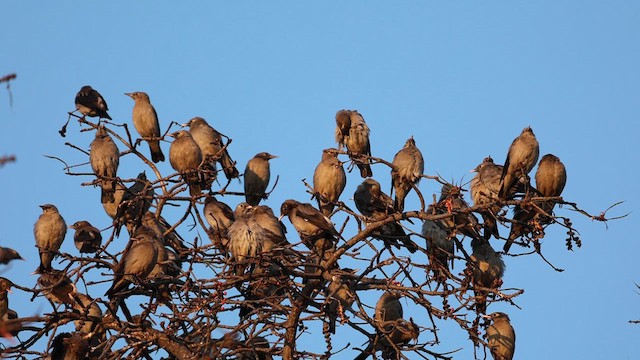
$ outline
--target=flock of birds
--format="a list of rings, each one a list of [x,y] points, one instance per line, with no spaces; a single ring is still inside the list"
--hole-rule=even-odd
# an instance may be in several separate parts
[[[343,164],[337,156],[346,153],[358,168],[364,181],[357,187],[353,199],[366,224],[385,222],[370,234],[388,246],[402,247],[413,253],[419,248],[398,222],[382,221],[391,215],[404,211],[405,198],[424,176],[424,159],[413,138],[409,138],[390,164],[394,198],[384,193],[372,174],[371,163],[378,160],[372,157],[368,126],[360,112],[340,109],[336,115],[335,139],[339,148],[325,149],[313,177],[313,190],[318,206],[289,199],[282,204],[278,218],[268,206],[258,204],[265,198],[270,178],[270,160],[277,157],[263,151],[248,162],[243,176],[245,200],[234,210],[210,194],[203,195],[204,190],[210,191],[220,169],[229,181],[241,177],[221,135],[199,116],[182,125],[187,129],[168,134],[174,138],[169,151],[169,162],[185,182],[193,201],[204,197],[204,216],[212,242],[231,256],[232,271],[239,276],[248,271],[267,271],[249,261],[265,253],[293,251],[286,237],[282,217],[287,217],[313,255],[307,261],[318,264],[331,256],[341,236],[330,219],[340,201],[347,179]],[[454,214],[440,219],[423,221],[422,231],[430,261],[440,279],[445,278],[455,251],[456,234],[471,238],[474,283],[478,288],[477,312],[486,314],[486,288],[494,289],[500,286],[505,267],[500,253],[495,251],[489,241],[492,236],[501,240],[498,228],[505,202],[520,194],[550,198],[560,196],[566,182],[566,170],[559,158],[551,154],[542,156],[535,174],[535,187],[530,184],[528,175],[538,162],[539,145],[531,128],[527,126],[511,145],[504,165],[496,165],[489,156],[474,170],[476,174],[470,184],[471,197],[483,221],[479,222],[461,195],[461,188],[445,183],[439,200],[428,207],[427,214]],[[113,283],[105,295],[118,299],[130,284],[162,274],[177,276],[180,272],[180,251],[184,246],[180,238],[160,215],[150,212],[154,193],[152,185],[142,172],[129,188],[118,177],[120,151],[105,125],[98,125],[90,149],[90,163],[101,191],[101,201],[107,214],[113,219],[117,235],[123,225],[129,233],[131,239],[114,270]],[[40,254],[39,285],[53,302],[70,304],[78,311],[101,317],[103,312],[92,298],[79,292],[65,275],[51,266],[66,235],[67,225],[55,205],[46,204],[34,227],[35,242]],[[378,349],[388,357],[394,356],[383,343],[391,339],[397,345],[406,344],[418,335],[417,325],[403,319],[399,293],[386,291],[376,306],[375,319],[387,336],[374,347],[374,340],[358,359],[365,359]],[[126,93],[134,100],[133,123],[141,138],[148,143],[151,159],[155,164],[166,160],[160,145],[161,135],[157,114],[146,92]],[[530,206],[516,205],[504,249],[506,254],[515,240],[532,232],[535,226],[550,224],[555,200],[546,200]],[[506,314],[498,312],[486,316],[493,321],[487,329],[487,342],[495,360],[511,360],[515,350],[515,334]],[[77,110],[84,116],[111,119],[105,99],[89,86],[83,86],[75,100]],[[79,253],[95,253],[102,247],[102,237],[99,230],[86,221],[79,221],[68,227],[75,230],[74,241]],[[0,283],[0,319],[11,318],[7,296],[11,283],[4,278]],[[67,351],[69,341],[59,341],[58,353]],[[97,324],[85,322],[86,333],[95,332]],[[66,285],[65,291],[52,291]],[[351,305],[352,299],[341,304]]]

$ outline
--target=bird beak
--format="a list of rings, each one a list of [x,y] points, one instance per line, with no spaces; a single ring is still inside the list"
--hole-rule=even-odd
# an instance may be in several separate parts
[[[185,128],[183,127],[188,127],[189,125],[189,123],[183,123],[185,124],[181,124],[181,127]]]
[[[177,134],[178,133],[169,133],[168,135],[171,137],[176,138]]]
[[[133,93],[124,93],[125,95],[130,97],[133,98]]]
[[[44,210],[45,209],[45,205],[39,205],[40,208]]]
[[[491,316],[489,315],[484,314],[480,316],[482,316],[482,317],[487,319],[491,319]]]
[[[472,173],[476,173],[478,171],[475,169],[473,169],[468,172]]]
[[[280,156],[272,155],[270,153],[270,159],[278,158]]]
[[[281,214],[278,219],[278,221],[282,221],[282,219],[283,219],[285,215]]]

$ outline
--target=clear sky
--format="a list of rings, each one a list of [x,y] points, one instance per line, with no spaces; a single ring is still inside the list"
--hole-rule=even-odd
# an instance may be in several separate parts
[[[425,157],[425,172],[458,182],[471,180],[470,171],[488,154],[501,163],[511,142],[528,124],[535,130],[542,152],[558,155],[567,167],[568,181],[563,196],[595,215],[617,201],[627,201],[609,215],[632,214],[607,226],[561,208],[557,213],[572,217],[581,234],[582,249],[566,251],[564,229],[549,230],[542,247],[549,260],[566,271],[558,274],[537,257],[506,257],[505,286],[527,290],[515,300],[521,309],[500,303],[489,309],[507,312],[517,333],[516,359],[640,359],[640,325],[630,325],[627,320],[640,319],[640,295],[633,282],[640,283],[637,259],[640,248],[634,228],[637,223],[639,146],[640,82],[640,4],[632,1],[439,1],[382,1],[264,2],[170,2],[163,1],[55,2],[7,1],[2,4],[3,37],[0,46],[0,76],[14,71],[19,77],[11,83],[12,107],[6,90],[0,86],[0,154],[16,154],[18,161],[0,168],[0,245],[14,247],[28,260],[2,269],[4,276],[23,286],[34,286],[37,277],[30,275],[38,263],[32,228],[41,211],[38,204],[55,203],[69,224],[85,218],[101,229],[111,225],[99,202],[99,189],[79,186],[92,178],[65,176],[61,164],[42,155],[56,155],[75,165],[87,159],[64,144],[67,140],[87,150],[93,136],[72,123],[65,139],[58,135],[80,87],[89,83],[106,98],[114,121],[131,123],[132,100],[123,93],[143,90],[150,95],[164,131],[171,121],[184,122],[197,115],[234,139],[230,152],[241,168],[255,154],[264,150],[281,157],[272,161],[272,174],[281,176],[277,188],[265,204],[278,208],[285,198],[310,199],[300,179],[311,179],[322,149],[333,146],[334,115],[338,109],[359,109],[370,126],[373,155],[390,160],[412,134]],[[460,331],[442,324],[440,352],[462,348],[455,359],[472,359],[473,347]],[[17,290],[10,297],[11,307],[24,316],[49,307]],[[133,177],[141,170],[140,163],[124,159],[119,171],[121,177]],[[348,185],[341,199],[348,202],[360,180],[357,171],[348,175]],[[374,176],[389,191],[389,171],[381,165],[374,167]],[[349,341],[359,346],[366,340],[343,330],[335,348]],[[423,181],[420,188],[428,197],[439,189],[435,182]],[[74,253],[71,230],[62,249]],[[428,323],[421,312],[410,315],[424,326]],[[411,194],[406,208],[417,208],[417,198]],[[421,333],[420,342],[431,340],[429,331]],[[164,174],[172,171],[168,162],[160,166]],[[233,208],[241,199],[229,198],[228,202]],[[167,155],[168,141],[161,144]],[[313,346],[313,340],[299,346]]]

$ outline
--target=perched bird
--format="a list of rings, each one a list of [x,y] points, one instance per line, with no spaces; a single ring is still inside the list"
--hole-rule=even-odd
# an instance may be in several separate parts
[[[77,332],[72,334],[64,332],[57,335],[52,342],[51,360],[79,360],[88,358],[90,349],[89,344],[85,336]]]
[[[37,281],[37,283],[46,298],[55,303],[72,305],[76,303],[75,295],[77,291],[75,286],[71,281],[64,271],[54,270],[46,274],[41,274]]]
[[[127,189],[124,185],[118,182],[115,187],[115,190],[113,195],[114,197],[113,201],[107,202],[102,204],[103,208],[105,212],[110,218],[115,219],[117,214],[118,208],[122,201],[124,195]]]
[[[393,359],[398,358],[396,351],[390,344],[388,340],[391,340],[395,346],[402,346],[417,338],[419,334],[419,328],[412,320],[408,321],[403,318],[403,309],[399,299],[399,295],[394,292],[385,291],[376,304],[374,319],[377,326],[380,330],[374,339],[364,351],[360,355],[356,357],[356,360],[363,360],[372,355],[374,348],[383,352],[383,359]]]
[[[244,261],[248,258],[253,258],[262,253],[262,243],[255,232],[252,229],[252,206],[247,203],[239,203],[234,212],[235,222],[228,228],[228,234],[229,240],[228,245],[228,249],[235,263],[234,269],[235,275],[242,275],[248,266]]]
[[[486,332],[487,342],[494,360],[512,360],[514,355],[515,349],[516,336],[507,314],[500,312],[495,312],[485,317],[492,319],[492,324],[487,328]]]
[[[486,239],[482,238],[474,239],[470,242],[474,253],[470,256],[471,261],[468,265],[471,270],[472,280],[475,287],[479,287],[475,290],[476,296],[476,308],[479,313],[486,313],[486,300],[487,292],[478,288],[496,288],[500,287],[502,283],[502,279],[506,267],[500,254],[495,251]]]
[[[200,148],[188,131],[182,130],[169,135],[175,138],[170,147],[170,162],[172,167],[181,174],[186,183],[188,184],[191,196],[196,196],[201,194],[201,181],[198,170],[203,158]]]
[[[39,273],[43,273],[52,270],[51,263],[55,255],[59,250],[67,232],[67,225],[55,206],[50,204],[40,205],[43,211],[34,226],[34,234],[37,248],[39,249],[41,263],[37,271]]]
[[[282,222],[275,215],[273,211],[270,207],[263,205],[260,205],[251,207],[250,218],[250,222],[251,230],[258,238],[262,243],[262,252],[270,252],[277,248],[282,248],[290,245],[286,237],[286,228]]]
[[[160,147],[159,139],[161,135],[158,117],[155,109],[150,102],[149,96],[144,92],[135,92],[131,93],[124,93],[133,99],[135,103],[133,108],[133,112],[132,116],[134,125],[140,136],[148,142],[153,162],[157,163],[165,160],[165,157]]]
[[[566,184],[567,176],[565,167],[558,157],[552,154],[547,154],[542,157],[538,165],[538,168],[535,175],[536,187],[542,196],[547,197],[556,197],[561,195]],[[555,205],[555,201],[547,201],[539,205],[547,214],[551,214],[552,211]]]
[[[325,251],[334,247],[337,240],[340,236],[330,219],[324,215],[318,210],[308,203],[301,203],[295,200],[289,199],[284,202],[281,206],[281,214],[280,219],[287,215],[292,224],[299,234],[301,239],[311,250],[315,250],[318,254],[323,255]]]
[[[371,156],[371,150],[369,138],[370,130],[361,114],[354,110],[341,110],[336,113],[336,123],[335,138],[341,151],[344,146],[348,150],[350,158],[359,167],[362,178],[373,177],[369,159],[361,156]]]
[[[75,230],[74,239],[74,243],[76,247],[80,253],[95,253],[101,247],[102,241],[102,237],[100,231],[96,228],[86,221],[79,221],[68,227]]]
[[[213,128],[201,117],[195,117],[182,126],[189,126],[191,135],[201,149],[204,163],[217,161],[221,166],[228,180],[239,177],[239,172],[235,166],[235,162],[232,160],[222,139],[222,135]],[[215,163],[213,167],[215,170]]]
[[[508,151],[508,154],[503,169],[498,195],[500,199],[506,199],[510,189],[521,177],[526,177],[535,165],[539,156],[539,144],[531,128],[527,126],[522,132],[512,143]]]
[[[331,148],[323,150],[321,162],[317,166],[314,173],[313,181],[314,195],[317,199],[319,208],[325,216],[330,216],[338,200],[346,185],[346,174],[344,170],[342,162],[338,158],[338,153],[336,149]]]
[[[119,236],[120,230],[122,225],[126,226],[130,236],[140,224],[145,213],[150,209],[154,195],[154,190],[152,184],[147,178],[145,171],[139,173],[134,183],[128,189],[124,190],[121,201],[118,205],[114,221],[116,228],[116,236]],[[115,197],[119,196],[119,191],[117,186]]]
[[[6,323],[19,318],[17,312],[11,309],[8,309],[7,313],[4,318],[0,320],[0,326],[4,326],[4,330],[12,336],[16,337],[23,328],[23,323],[26,321],[17,321],[10,323]]]
[[[156,241],[154,232],[146,227],[139,227],[131,238],[129,243],[122,256],[120,261],[114,270],[115,277],[112,285],[105,294],[111,297],[128,287],[128,285],[137,280],[145,280],[156,264],[158,256],[158,252],[155,243]]]
[[[159,218],[153,213],[147,210],[142,219],[142,226],[146,227],[153,231],[157,238],[163,246],[168,246],[178,252],[181,252],[185,250],[184,240],[175,230],[169,231],[172,227],[161,215]]]
[[[425,220],[422,227],[421,234],[425,238],[427,245],[427,254],[430,262],[438,279],[441,280],[446,279],[446,273],[447,273],[453,258],[455,242],[454,237],[451,237],[442,224],[441,221]],[[426,213],[433,214],[432,209],[429,209]]]
[[[265,152],[261,152],[256,155],[247,163],[244,174],[244,189],[246,201],[249,205],[256,206],[266,196],[265,192],[270,180],[270,167],[269,160],[273,159],[278,157]]]
[[[478,231],[479,225],[477,218],[470,212],[468,212],[469,207],[461,194],[462,188],[447,183],[442,186],[440,197],[436,206],[436,213],[441,214],[452,213],[454,216],[443,219],[439,221],[451,235],[449,236],[454,236],[457,232],[473,239],[481,237]]]
[[[24,260],[16,250],[6,247],[1,247],[0,245],[0,264],[8,264],[10,261],[15,260]]]
[[[357,271],[346,268],[332,270],[331,275],[332,280],[329,283],[326,288],[326,299],[325,314],[327,315],[329,324],[329,331],[333,334],[335,334],[336,323],[338,316],[344,316],[345,311],[351,308],[356,299],[355,294],[355,280],[352,279],[356,272]]]
[[[104,118],[111,120],[111,118],[107,112],[109,110],[106,102],[99,92],[95,90],[90,86],[87,85],[82,87],[75,97],[75,101],[76,109],[86,116]]]
[[[387,195],[381,191],[380,184],[372,178],[367,178],[357,187],[353,198],[357,209],[365,216],[372,219],[374,222],[383,219],[394,212],[394,201]],[[399,223],[395,222],[390,222],[383,225],[371,235],[377,238],[384,241],[386,246],[394,246],[399,248],[402,243],[410,252],[414,253],[418,247],[410,238]]]
[[[81,293],[76,293],[74,297],[75,301],[72,306],[74,312],[80,314],[81,318],[74,321],[78,330],[85,334],[93,334],[90,342],[98,342],[104,335],[104,329],[99,325],[102,318],[103,314],[96,300],[85,294]]]
[[[104,126],[100,126],[96,132],[95,137],[90,146],[90,163],[93,171],[100,180],[101,194],[101,202],[104,203],[115,201],[114,196],[117,182],[116,177],[119,164],[119,158],[120,154],[118,148],[109,135]]]
[[[214,245],[223,250],[227,249],[229,239],[227,233],[228,230],[235,220],[234,214],[231,208],[226,203],[218,201],[214,196],[207,196],[205,200],[204,212],[204,216],[207,222],[211,227],[210,234],[211,239]]]
[[[559,158],[551,154],[546,154],[540,161],[535,175],[537,192],[544,197],[553,197],[560,196],[566,183],[566,168]],[[549,223],[550,219],[545,213],[551,215],[553,209],[555,205],[555,201],[550,200],[539,203],[538,206],[544,213],[538,213],[538,210],[532,206],[519,205],[514,208],[514,221],[511,226],[509,237],[506,242],[503,249],[506,254],[509,250],[515,240],[531,230],[529,222],[535,218],[539,223],[544,224]]]
[[[5,318],[7,316],[9,309],[8,293],[11,292],[11,287],[14,285],[11,281],[3,277],[0,277],[0,320]],[[4,327],[4,322],[0,322],[0,327]]]
[[[471,196],[474,206],[479,206],[494,203],[498,200],[498,194],[500,186],[500,180],[503,169],[501,165],[496,165],[491,157],[487,157],[471,172],[477,172],[470,184]],[[499,239],[499,234],[496,215],[502,208],[497,205],[490,205],[487,209],[480,212],[483,218],[483,225],[484,229],[483,234],[485,239],[489,239],[492,235]]]
[[[414,139],[411,136],[406,142],[403,148],[396,154],[392,163],[393,167],[391,171],[392,184],[396,194],[394,208],[401,213],[404,209],[405,197],[412,188],[418,184],[424,171],[424,160],[421,152],[416,146]]]
[[[246,341],[245,347],[250,349],[241,352],[238,356],[238,360],[273,360],[272,355],[268,353],[270,346],[268,340],[260,336],[256,336]]]

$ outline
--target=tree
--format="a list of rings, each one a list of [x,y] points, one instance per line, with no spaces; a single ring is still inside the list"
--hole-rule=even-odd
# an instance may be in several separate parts
[[[106,131],[119,147],[119,157],[135,158],[147,171],[134,178],[112,177],[100,173],[75,171],[77,165],[65,165],[67,174],[91,179],[82,185],[112,189],[114,199],[103,204],[108,215],[113,218],[113,227],[92,255],[57,253],[56,270],[41,272],[37,290],[15,284],[20,289],[48,299],[52,309],[41,316],[2,320],[3,335],[20,337],[20,341],[2,351],[8,358],[74,352],[81,358],[151,358],[156,352],[175,359],[210,358],[261,359],[279,355],[286,359],[303,358],[327,358],[342,351],[333,349],[335,327],[350,327],[370,343],[362,348],[361,359],[375,352],[386,358],[402,358],[413,352],[428,358],[445,359],[451,356],[438,348],[437,318],[456,323],[476,347],[487,346],[483,316],[494,302],[510,302],[523,291],[502,289],[501,255],[492,248],[506,239],[533,250],[526,253],[544,258],[540,242],[548,225],[567,228],[567,249],[582,244],[569,218],[552,213],[555,205],[560,203],[596,220],[607,221],[606,212],[594,217],[557,194],[544,193],[537,182],[534,187],[526,174],[516,173],[517,183],[503,198],[492,196],[493,189],[479,191],[486,198],[469,207],[463,195],[466,186],[449,183],[440,177],[421,174],[396,181],[419,197],[421,208],[399,211],[398,202],[381,194],[374,181],[364,181],[355,197],[357,212],[346,202],[327,198],[308,183],[309,192],[324,203],[334,203],[331,220],[344,219],[335,225],[302,199],[271,211],[288,216],[298,234],[289,231],[286,239],[265,221],[278,221],[268,209],[257,206],[240,207],[235,214],[234,230],[228,231],[206,206],[246,195],[230,189],[235,176],[223,177],[231,165],[226,161],[218,168],[222,156],[233,149],[231,139],[222,142],[214,153],[206,155],[198,168],[164,175],[148,157],[146,147],[132,135],[126,123],[90,120],[73,114],[84,131]],[[400,152],[392,162],[352,149],[346,141],[346,149],[331,150],[341,168],[348,158],[351,165],[373,165],[374,172],[387,171],[403,176],[399,168],[407,165]],[[324,336],[325,352],[314,352],[298,347],[298,339],[306,331]],[[417,187],[420,179],[442,183],[442,193],[429,202]],[[413,303],[428,315],[419,321],[403,314],[400,298]],[[82,232],[76,227],[75,238],[81,245],[98,241],[89,227]],[[187,195],[187,182],[213,188],[203,194]],[[491,223],[506,224],[512,230],[508,237],[498,235]],[[375,304],[364,300],[367,291],[376,291],[381,300]],[[206,233],[207,238],[187,235],[191,224]],[[233,247],[241,240],[257,247],[240,256],[243,247]],[[450,265],[453,261],[467,265],[461,273],[453,272]],[[276,178],[270,191],[256,194],[265,198],[273,191],[279,191]],[[423,221],[421,234],[406,225]],[[90,154],[73,144],[68,145],[89,159]],[[161,138],[178,129],[172,123]],[[227,332],[223,337],[211,336],[221,329]],[[105,284],[113,284],[105,296]]]

